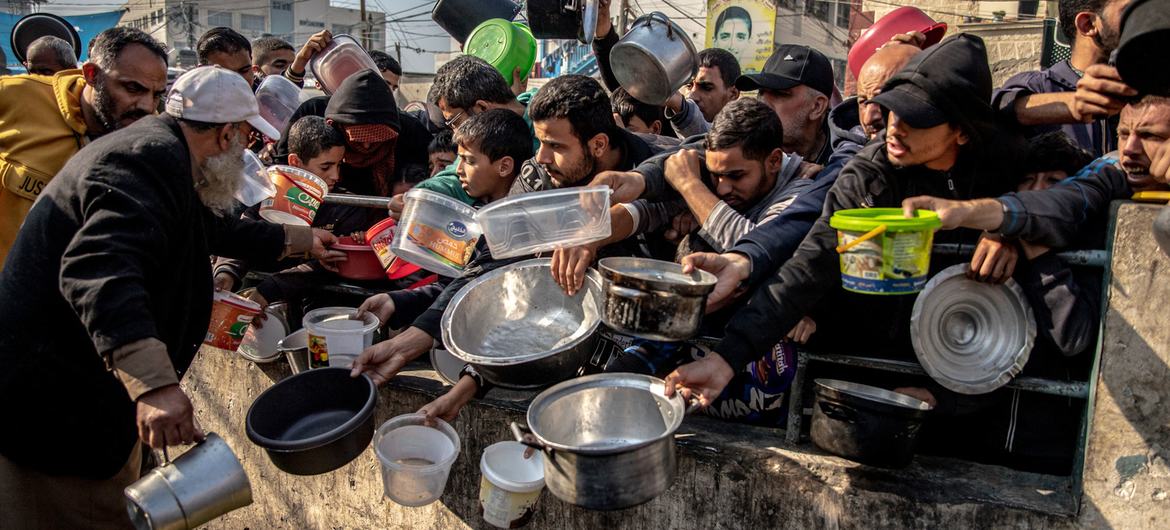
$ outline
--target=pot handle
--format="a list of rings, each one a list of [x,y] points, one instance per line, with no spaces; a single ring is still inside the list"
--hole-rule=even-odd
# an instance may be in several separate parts
[[[537,439],[529,428],[525,426],[521,426],[516,422],[511,422],[510,426],[517,442],[529,447],[539,450],[551,452],[552,450]]]
[[[686,407],[684,414],[689,415],[697,411],[701,408],[701,404],[699,400],[693,397],[688,398],[684,398],[684,403]]]
[[[620,297],[641,300],[651,297],[649,293],[632,288],[619,286],[611,282],[607,288],[610,294]]]
[[[856,423],[857,419],[857,413],[851,408],[823,401],[818,404],[822,412],[826,416],[835,420],[842,421],[851,424]]]

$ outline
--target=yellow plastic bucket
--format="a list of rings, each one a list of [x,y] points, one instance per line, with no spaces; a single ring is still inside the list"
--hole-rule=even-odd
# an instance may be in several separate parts
[[[918,210],[916,217],[907,218],[899,208],[862,208],[836,211],[830,219],[830,226],[838,230],[838,248],[843,288],[856,293],[884,295],[913,294],[921,291],[927,282],[934,231],[942,225],[935,211]]]

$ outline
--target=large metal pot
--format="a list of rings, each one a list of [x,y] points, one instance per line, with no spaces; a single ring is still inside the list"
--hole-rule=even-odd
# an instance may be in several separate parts
[[[599,13],[599,0],[529,0],[525,2],[526,18],[534,37],[538,39],[578,39],[581,43],[589,44],[593,41]]]
[[[513,423],[512,428],[518,441],[544,451],[545,482],[550,491],[563,501],[592,510],[617,510],[642,504],[665,492],[673,482],[677,465],[673,435],[680,425],[684,415],[697,407],[688,410],[681,396],[664,397],[664,381],[650,376],[624,373],[609,373],[585,376],[558,384],[542,392],[530,404],[527,414],[528,429]]]
[[[209,432],[204,440],[176,459],[152,470],[124,490],[131,522],[140,530],[183,530],[197,527],[228,512],[251,504],[253,500],[248,477],[232,450],[221,437]]]
[[[249,409],[246,418],[246,434],[252,442],[265,449],[271,461],[281,470],[298,475],[314,475],[334,470],[350,462],[368,447],[374,432],[374,412],[377,394],[373,381],[366,375],[352,379],[349,368],[330,367],[309,370],[282,380],[258,396]]]
[[[699,270],[684,275],[681,265],[669,262],[642,258],[614,257],[601,259],[598,264],[603,281],[604,309],[602,315],[603,322],[618,332],[654,340],[679,341],[693,337],[698,331],[705,308],[707,296],[716,286],[715,275]]]
[[[881,467],[896,468],[908,466],[913,457],[919,429],[933,406],[909,396],[876,387],[832,379],[817,379],[810,437],[816,446],[828,452],[860,463]]]
[[[576,376],[593,350],[600,321],[601,299],[601,281],[594,270],[587,274],[584,288],[568,297],[552,279],[549,259],[532,259],[505,266],[483,275],[464,286],[452,299],[444,313],[441,324],[443,342],[449,352],[461,361],[473,364],[485,379],[498,385],[511,388],[540,388]]]
[[[698,72],[697,53],[689,36],[663,13],[653,12],[636,19],[630,29],[613,48],[610,55],[610,62],[615,78],[634,98],[651,105],[663,105],[669,97],[693,78]]]

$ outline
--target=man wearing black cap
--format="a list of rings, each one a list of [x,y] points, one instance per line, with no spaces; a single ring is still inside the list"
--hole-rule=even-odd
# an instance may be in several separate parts
[[[668,393],[677,389],[707,405],[718,397],[734,374],[779,342],[804,316],[813,315],[820,329],[815,337],[823,348],[843,347],[862,337],[869,352],[911,352],[908,320],[914,296],[872,296],[849,294],[841,288],[837,251],[837,231],[829,226],[829,218],[838,210],[875,207],[899,207],[904,198],[927,193],[966,198],[996,196],[1010,189],[1020,177],[1017,167],[1026,146],[1019,134],[997,125],[991,103],[991,76],[983,40],[964,33],[917,55],[900,73],[891,78],[874,101],[889,111],[884,142],[869,143],[841,172],[826,199],[824,212],[793,256],[779,270],[730,321],[723,341],[705,359],[684,365],[667,377]],[[684,266],[701,268],[717,274],[719,282],[707,303],[718,303],[749,278],[753,264],[745,255],[732,252],[723,254],[694,254],[684,259]],[[979,236],[977,231],[938,233],[936,242],[971,243]],[[954,263],[937,255],[930,263],[934,271]],[[885,315],[893,318],[865,318],[860,315]]]
[[[825,166],[832,154],[832,149],[827,119],[834,85],[832,66],[828,59],[819,51],[804,45],[780,45],[768,59],[760,73],[740,75],[735,85],[741,92],[759,90],[759,99],[771,107],[780,118],[784,132],[783,147],[786,152],[801,155],[805,160]]]

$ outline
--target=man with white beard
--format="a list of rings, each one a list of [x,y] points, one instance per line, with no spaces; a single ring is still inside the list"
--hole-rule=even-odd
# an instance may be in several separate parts
[[[280,134],[259,117],[256,99],[242,76],[210,65],[192,70],[178,79],[168,97],[164,115],[150,116],[92,142],[76,154],[45,188],[24,222],[0,278],[0,401],[21,405],[8,408],[0,438],[0,528],[130,528],[122,490],[140,476],[143,444],[156,448],[193,442],[203,437],[193,418],[193,407],[177,382],[191,363],[208,328],[213,293],[209,254],[259,260],[306,252],[322,258],[336,238],[323,230],[240,220],[223,214],[231,207],[234,190],[242,176],[242,151],[253,128],[274,139]]]

